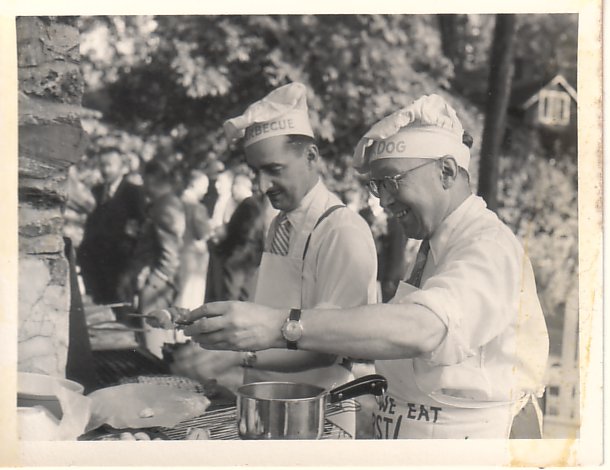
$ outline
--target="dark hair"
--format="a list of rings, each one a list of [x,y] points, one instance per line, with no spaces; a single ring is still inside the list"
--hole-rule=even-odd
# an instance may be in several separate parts
[[[468,147],[468,148],[472,148],[472,146],[474,142],[472,135],[466,131],[464,131],[463,134],[462,139],[462,143]]]
[[[472,136],[468,131],[464,131],[463,133],[462,140],[463,144],[467,146],[469,149],[473,147],[472,146],[474,142],[474,140]],[[458,170],[467,181],[470,182],[470,176],[469,172],[465,169],[461,167],[458,167]]]
[[[291,135],[287,135],[287,143],[306,146],[307,145],[316,144],[316,142],[314,138],[310,136],[297,134],[289,134]]]
[[[147,162],[143,170],[143,175],[152,176],[161,181],[172,183],[174,183],[174,178],[172,170],[168,164],[159,160],[154,159]]]
[[[251,196],[245,199],[237,207],[227,224],[226,231],[227,235],[217,246],[218,252],[227,254],[230,253],[239,253],[239,262],[249,264],[249,263],[258,264],[263,250],[265,236],[264,227],[264,205],[262,197]]]

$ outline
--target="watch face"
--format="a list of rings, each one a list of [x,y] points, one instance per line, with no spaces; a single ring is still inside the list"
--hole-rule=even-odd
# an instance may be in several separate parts
[[[293,341],[291,342],[297,341],[301,338],[303,330],[301,323],[297,321],[289,321],[285,323],[283,330],[283,334],[284,338],[288,341]]]

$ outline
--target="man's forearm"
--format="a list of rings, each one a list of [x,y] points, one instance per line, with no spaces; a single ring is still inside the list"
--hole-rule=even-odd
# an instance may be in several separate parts
[[[377,304],[345,309],[304,309],[301,318],[304,333],[297,343],[300,350],[363,359],[397,359],[414,357],[432,351],[440,345],[446,334],[447,328],[438,316],[428,308],[417,304]],[[185,333],[207,349],[227,349],[239,351],[260,351],[274,348],[283,349],[287,346],[280,331],[288,315],[287,309],[275,309],[251,303],[233,302],[208,303],[190,312],[189,319],[194,323],[186,327]]]
[[[303,326],[303,335],[299,343],[299,349],[322,352],[363,359],[396,359],[416,357],[437,347],[445,336],[446,328],[435,314],[423,306],[412,304],[405,305],[395,304],[375,304],[350,309],[316,310],[304,310],[301,319]]]
[[[257,359],[254,368],[279,372],[298,372],[316,368],[331,366],[336,360],[336,356],[331,354],[318,353],[307,351],[292,351],[284,349],[270,349],[257,352]]]

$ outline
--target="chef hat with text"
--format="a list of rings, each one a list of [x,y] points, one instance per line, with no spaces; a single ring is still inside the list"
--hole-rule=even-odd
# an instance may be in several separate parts
[[[306,87],[302,83],[294,82],[275,89],[262,99],[250,105],[242,115],[228,120],[224,123],[223,127],[228,140],[232,143],[243,137],[245,147],[266,138],[281,135],[302,135],[314,137],[309,120],[306,98]]]
[[[464,130],[454,109],[439,95],[434,94],[423,96],[405,108],[399,110],[377,122],[360,140],[354,153],[353,165],[360,173],[366,173],[370,171],[370,162],[386,158],[438,158],[448,155],[453,156],[459,166],[467,171],[470,159],[470,150],[462,141]]]

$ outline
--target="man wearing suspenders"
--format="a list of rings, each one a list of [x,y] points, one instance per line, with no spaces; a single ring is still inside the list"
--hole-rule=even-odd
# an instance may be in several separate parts
[[[378,372],[387,378],[389,386],[372,423],[377,438],[508,438],[514,418],[529,402],[537,412],[541,429],[541,413],[535,397],[542,395],[549,340],[530,261],[519,241],[482,200],[470,192],[468,169],[471,152],[463,142],[464,131],[453,108],[438,95],[425,96],[380,121],[367,132],[356,148],[353,162],[358,170],[370,174],[370,191],[400,223],[407,237],[423,240],[409,281],[401,284],[391,303],[343,309],[305,309],[296,321],[288,310],[231,302],[209,304],[191,312],[189,320],[197,320],[185,332],[208,349],[262,350],[283,345],[282,331],[299,330],[298,349],[374,359]]]
[[[242,141],[247,163],[256,173],[261,191],[280,212],[270,226],[258,275],[254,302],[272,307],[289,309],[296,321],[301,309],[319,307],[348,308],[374,302],[376,298],[376,252],[371,232],[364,219],[343,205],[338,197],[327,189],[320,179],[317,167],[318,151],[308,116],[305,85],[292,82],[275,90],[246,109],[243,115],[226,121],[224,128],[230,142]],[[285,348],[243,353],[235,358],[244,368],[244,382],[273,380],[306,383],[324,387],[342,384],[352,379],[349,361],[339,355],[295,350],[299,331],[285,332]],[[354,436],[355,418],[352,413],[344,416],[338,415],[332,419]]]

